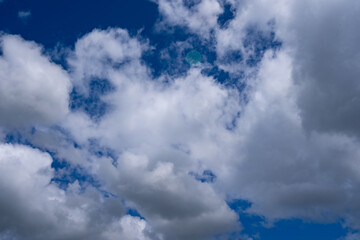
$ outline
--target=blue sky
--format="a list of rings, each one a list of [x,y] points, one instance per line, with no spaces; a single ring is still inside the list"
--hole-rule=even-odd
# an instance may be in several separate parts
[[[360,136],[358,48],[360,36],[354,23],[360,23],[360,5],[354,0],[305,1],[163,0],[49,1],[1,0],[0,5],[0,192],[0,239],[9,240],[47,239],[204,240],[264,240],[299,239],[360,240],[359,178]],[[190,65],[186,58],[194,50],[201,55],[201,63]]]

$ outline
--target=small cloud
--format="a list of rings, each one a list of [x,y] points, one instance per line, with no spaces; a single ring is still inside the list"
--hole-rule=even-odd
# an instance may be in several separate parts
[[[31,11],[29,10],[23,10],[18,12],[18,17],[22,20],[27,20],[31,15]]]

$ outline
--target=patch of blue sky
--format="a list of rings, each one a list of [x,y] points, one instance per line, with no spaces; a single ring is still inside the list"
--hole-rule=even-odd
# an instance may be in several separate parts
[[[244,88],[245,86],[245,82],[241,81],[245,76],[244,72],[236,73],[237,74],[231,73],[230,73],[222,69],[215,65],[216,66],[205,68],[202,70],[202,74],[213,77],[216,81],[224,85],[224,86],[235,87],[241,92]]]
[[[192,154],[191,153],[190,149],[184,144],[178,143],[174,143],[169,145],[171,146],[171,147],[188,155]]]
[[[247,50],[249,55],[245,58],[243,53],[239,50],[230,50],[225,56],[220,59],[218,59],[215,49],[215,42],[213,36],[206,40],[201,39],[193,33],[188,33],[186,29],[178,28],[175,34],[179,34],[182,37],[179,39],[185,38],[184,42],[187,41],[191,47],[185,49],[181,52],[177,51],[177,49],[172,49],[172,54],[170,58],[165,60],[170,61],[174,61],[173,64],[168,65],[172,67],[170,71],[164,68],[157,69],[158,72],[165,72],[163,71],[174,72],[178,71],[186,72],[191,66],[186,65],[186,54],[192,50],[198,51],[202,56],[202,61],[206,67],[202,70],[202,74],[214,77],[218,82],[228,86],[236,86],[241,93],[245,86],[245,81],[240,81],[246,77],[244,72],[242,71],[234,73],[230,73],[222,69],[217,66],[217,60],[220,64],[235,63],[242,63],[249,67],[256,67],[261,61],[266,51],[271,50],[276,51],[280,49],[282,45],[280,41],[276,39],[275,33],[271,30],[274,23],[270,21],[269,26],[269,31],[261,31],[255,27],[249,28],[248,27],[246,36],[243,42],[243,46]],[[230,22],[233,18],[235,13],[232,12],[227,18],[223,18]],[[182,59],[182,67],[179,68],[178,55],[181,54],[180,58]],[[228,10],[224,11],[231,11],[231,6],[226,5]]]
[[[98,140],[93,138],[92,138],[88,140],[89,144],[88,148],[90,153],[97,157],[107,157],[112,159],[112,162],[114,166],[117,166],[117,154],[115,150],[105,146],[101,146]]]
[[[19,131],[10,131],[8,132],[7,132],[4,139],[3,139],[5,143],[18,144],[30,145],[31,147],[31,143],[25,139]]]
[[[62,139],[66,141],[67,143],[72,145],[76,148],[81,148],[81,147],[74,139],[71,133],[63,128],[63,127],[57,125],[53,125],[55,126],[50,127],[50,131],[52,131],[56,132],[61,135]],[[33,128],[31,133],[32,135],[36,134],[39,130],[35,127]]]
[[[81,190],[85,190],[87,186],[91,185],[92,186],[98,189],[102,188],[101,187],[101,183],[96,179],[96,177],[88,173],[85,169],[80,166],[74,166],[68,162],[64,159],[57,159],[53,153],[53,161],[51,167],[55,170],[55,174],[51,181],[57,184],[59,188],[66,190],[68,186],[76,181],[80,184]]]
[[[241,114],[240,110],[239,112],[236,113],[236,115],[233,115],[231,122],[227,123],[225,127],[226,127],[227,130],[232,131],[238,126],[238,119],[240,118]],[[246,102],[245,96],[246,97],[245,95],[244,100]]]
[[[5,143],[20,144],[29,146],[35,148],[37,148],[43,151],[50,151],[40,146],[38,146],[31,141],[32,137],[37,136],[35,135],[42,131],[41,128],[36,127],[32,127],[28,129],[12,130],[7,130],[5,133],[5,137],[3,140]],[[77,148],[81,148],[80,147],[73,139],[70,133],[69,133],[62,128],[58,126],[55,125],[47,129],[46,131],[49,132],[54,135],[59,134],[62,138],[62,140],[65,140],[68,144],[72,144],[72,145]]]
[[[201,2],[201,0],[183,0],[184,5],[189,8],[191,9],[192,8]]]
[[[262,228],[259,233],[260,238],[265,240],[276,239],[280,240],[285,239],[301,240],[305,239],[314,240],[324,239],[331,240],[337,240],[341,237],[346,237],[348,230],[342,227],[341,223],[323,224],[320,223],[306,222],[300,219],[293,219],[291,220],[282,220],[276,223],[274,227],[270,228]]]
[[[242,62],[244,59],[243,55],[240,50],[231,50],[227,52],[227,53],[221,60],[225,62]]]
[[[227,28],[228,24],[234,19],[236,14],[235,9],[231,4],[227,3],[223,6],[224,12],[220,15],[219,16],[217,21],[221,29],[222,28]]]
[[[246,52],[245,54],[239,50],[229,50],[220,60],[219,58],[219,63],[223,64],[238,63],[242,63],[249,67],[256,67],[261,61],[266,51],[271,50],[275,52],[279,50],[282,46],[282,42],[276,39],[275,33],[271,31],[262,31],[256,28],[257,27],[248,28],[246,35],[243,41],[243,45]]]
[[[41,150],[42,151],[48,151],[42,147],[36,145],[32,143],[31,138],[30,136],[36,134],[36,130],[37,131],[35,127],[30,128],[32,129],[26,130],[25,129],[19,130],[9,130],[5,132],[5,137],[3,140],[5,143],[18,144],[29,146],[33,148],[37,148]]]
[[[247,32],[246,36],[244,40],[243,45],[245,49],[251,49],[251,54],[250,55],[246,60],[246,64],[251,67],[253,67],[257,65],[262,59],[264,55],[267,50],[271,50],[276,51],[280,49],[282,45],[282,42],[276,39],[275,33],[272,31],[268,32],[260,31],[256,28],[249,28]]]
[[[222,69],[220,69],[216,66],[215,66],[211,68],[205,68],[202,70],[202,74],[209,76],[211,76],[219,82],[222,83],[228,82],[231,79],[230,74]]]
[[[198,51],[206,61],[211,61],[213,62],[216,57],[216,53],[213,51],[209,51],[210,47],[213,43],[209,44],[202,41],[200,39],[197,35],[189,32],[186,28],[177,26],[168,28],[167,31],[156,32],[146,36],[149,40],[150,44],[155,48],[143,53],[142,61],[151,69],[154,78],[158,77],[163,74],[167,74],[173,76],[183,76],[190,68],[189,64],[186,61],[186,54],[192,50]],[[184,45],[184,47],[179,47],[179,45]]]
[[[98,120],[110,110],[110,106],[100,98],[104,95],[111,92],[114,88],[108,80],[104,79],[99,79],[95,78],[90,81],[89,86],[89,93],[87,94],[80,93],[75,86],[70,94],[70,109],[74,111],[80,110],[86,113],[94,120]]]
[[[15,34],[21,34],[25,39],[32,40],[42,44],[47,48],[53,48],[59,42],[67,46],[73,46],[78,38],[96,28],[105,29],[109,27],[116,27],[125,28],[136,33],[140,28],[145,32],[152,32],[152,27],[156,20],[158,15],[158,11],[157,6],[154,2],[145,0],[120,1],[114,0],[103,0],[100,5],[97,0],[80,0],[76,1],[66,0],[58,1],[36,0],[34,1],[20,0],[14,1],[4,1],[0,6],[0,29],[8,33]],[[28,9],[33,13],[26,26],[18,17],[18,11],[22,9]],[[109,9],[116,9],[116,11],[109,11]]]
[[[206,183],[211,183],[215,181],[216,179],[216,175],[210,170],[204,170],[201,174],[194,172],[190,172],[189,175],[193,176],[196,180],[201,182],[203,183],[208,182]]]
[[[242,199],[238,199],[228,202],[229,207],[238,213],[241,224],[243,228],[241,234],[255,239],[268,240],[286,240],[290,239],[295,240],[304,240],[302,239],[315,240],[323,239],[330,240],[337,240],[342,237],[345,237],[351,230],[342,227],[342,223],[341,221],[334,223],[318,223],[295,218],[293,219],[286,219],[277,221],[269,227],[266,220],[264,217],[247,213],[246,210],[251,207],[252,203]]]
[[[146,65],[150,68],[153,78],[156,78],[164,74],[167,74],[173,76],[184,74],[189,68],[187,65],[183,64],[179,65],[180,60],[179,57],[179,49],[174,46],[168,45],[167,46],[155,45],[155,49],[152,49],[143,53],[142,59],[145,65]]]
[[[127,210],[127,214],[134,217],[139,217],[141,219],[146,220],[138,211],[137,209],[133,208],[128,208]]]

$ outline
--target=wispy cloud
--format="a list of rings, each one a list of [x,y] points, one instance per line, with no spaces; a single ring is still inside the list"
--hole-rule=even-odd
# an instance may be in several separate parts
[[[18,17],[22,20],[27,20],[30,16],[31,18],[31,11],[29,10],[22,10],[18,12]]]

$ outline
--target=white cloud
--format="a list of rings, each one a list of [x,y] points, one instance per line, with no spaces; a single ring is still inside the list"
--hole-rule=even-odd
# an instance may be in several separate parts
[[[360,236],[359,233],[349,233],[346,237],[342,238],[337,239],[339,240],[354,240],[359,239]]]
[[[76,57],[71,60],[76,69],[86,69],[96,63],[104,63],[106,59],[117,64],[99,64],[91,71],[92,76],[104,76],[115,86],[115,90],[102,99],[112,105],[112,109],[94,127],[85,116],[77,113],[69,117],[78,121],[69,120],[66,125],[79,141],[86,142],[86,138],[98,138],[101,144],[121,153],[117,169],[107,160],[95,164],[99,168],[97,175],[102,179],[109,190],[133,203],[140,212],[149,222],[153,229],[164,235],[168,239],[204,239],[216,234],[236,229],[237,216],[227,206],[222,195],[216,194],[210,185],[198,183],[187,173],[204,161],[216,161],[217,157],[222,155],[218,138],[228,142],[230,134],[225,125],[232,122],[233,112],[240,109],[236,92],[230,89],[225,89],[211,78],[203,76],[198,68],[193,70],[184,78],[173,79],[167,87],[161,79],[152,79],[146,67],[139,63],[140,53],[127,46],[129,41],[139,49],[144,48],[134,39],[128,39],[128,35],[122,34],[128,40],[122,44],[113,33],[122,31],[111,29],[104,31],[94,31],[78,41],[75,53],[78,57],[80,52],[88,54],[86,58]],[[119,43],[110,55],[107,46],[115,41]],[[123,57],[122,49],[129,49],[130,57]],[[98,41],[92,41],[96,35]],[[97,52],[91,52],[95,47]]]
[[[27,20],[31,15],[31,11],[29,10],[22,10],[18,12],[18,17],[22,20]]]
[[[0,198],[0,239],[102,239],[115,240],[120,236],[124,239],[149,239],[146,234],[150,234],[145,221],[124,214],[124,209],[121,202],[115,199],[104,199],[97,190],[90,188],[81,193],[77,182],[71,184],[66,192],[60,189],[50,182],[55,170],[50,168],[52,160],[48,154],[26,146],[6,144],[0,144],[0,189],[1,193]],[[121,227],[116,227],[118,223]]]
[[[100,176],[106,179],[109,188],[113,192],[120,196],[124,196],[129,201],[133,202],[137,208],[149,222],[154,229],[165,235],[166,239],[206,239],[215,234],[228,232],[236,229],[236,214],[232,212],[225,203],[213,190],[210,185],[197,182],[186,173],[177,173],[174,164],[170,162],[160,161],[157,159],[148,159],[145,155],[139,156],[129,153],[124,153],[118,164],[119,168],[115,168],[110,163],[101,170]]]
[[[141,43],[135,38],[131,38],[126,30],[120,29],[110,29],[102,31],[96,29],[79,39],[76,43],[74,53],[68,60],[71,67],[72,80],[76,86],[84,88],[91,79],[92,78],[103,78],[107,79],[109,77],[110,69],[122,68],[130,64],[135,64],[140,65],[139,59],[144,49],[147,49],[147,45]],[[140,66],[139,69],[143,69]]]
[[[66,199],[65,193],[50,183],[53,171],[49,168],[52,160],[49,155],[32,148],[19,145],[2,144],[0,147],[0,153],[1,175],[0,188],[2,193],[0,198],[1,203],[0,232],[6,231],[10,231],[12,235],[18,236],[22,239],[39,238],[52,232],[60,235],[54,228],[60,221],[69,220],[69,222],[64,221],[70,228],[72,223],[79,226],[81,220],[71,219],[70,213],[69,209],[63,208],[62,204]],[[62,229],[66,232],[70,229]]]
[[[3,53],[0,57],[0,110],[2,113],[0,117],[0,125],[9,127],[20,126],[26,126],[34,124],[52,124],[57,122],[63,118],[68,112],[68,96],[70,88],[70,82],[67,73],[60,67],[50,61],[48,57],[42,55],[41,48],[33,42],[29,42],[25,41],[18,36],[8,35],[0,35],[0,45]]]
[[[150,240],[150,237],[146,236],[144,233],[146,230],[146,221],[141,219],[138,217],[134,217],[127,215],[126,215],[117,222],[112,223],[107,229],[104,233],[102,237],[106,239],[113,240],[117,239],[128,240]]]
[[[158,4],[159,10],[162,15],[165,19],[160,23],[163,24],[173,26],[175,25],[187,27],[191,31],[196,33],[205,38],[209,37],[209,31],[217,26],[217,21],[218,17],[223,11],[221,4],[218,0],[211,0],[189,1],[192,3],[190,7],[186,6],[185,1],[181,0],[170,1],[168,0],[156,0],[155,2]]]

